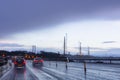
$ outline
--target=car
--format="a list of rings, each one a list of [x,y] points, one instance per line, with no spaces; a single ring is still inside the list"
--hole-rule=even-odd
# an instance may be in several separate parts
[[[8,62],[8,58],[6,57],[4,57],[5,63],[6,65]]]
[[[35,58],[34,57],[33,63],[32,61],[33,66],[39,65],[42,66],[43,64],[43,59],[39,57]]]
[[[24,58],[19,57],[14,60],[14,64],[15,68],[25,68],[26,64],[26,62]]]
[[[5,63],[5,62],[4,58],[0,57],[0,66],[4,65]]]
[[[8,60],[7,57],[1,57],[0,55],[0,66],[7,64]]]

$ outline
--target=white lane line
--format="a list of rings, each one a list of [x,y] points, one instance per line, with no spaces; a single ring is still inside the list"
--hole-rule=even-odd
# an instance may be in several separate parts
[[[27,68],[40,80],[58,80],[56,78],[40,70],[33,68],[28,65],[27,64]]]

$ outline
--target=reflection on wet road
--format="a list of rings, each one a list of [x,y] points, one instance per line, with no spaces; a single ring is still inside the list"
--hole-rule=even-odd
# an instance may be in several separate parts
[[[14,67],[10,70],[8,74],[4,75],[5,77],[1,79],[0,80],[120,80],[120,67],[119,65],[115,65],[99,64],[89,64],[88,62],[87,67],[87,71],[86,75],[84,74],[83,63],[68,63],[68,69],[65,68],[65,63],[63,62],[58,62],[57,67],[56,66],[56,62],[52,61],[50,65],[49,62],[45,61],[44,64],[44,66],[34,66],[36,67],[32,66],[32,65],[31,61],[27,61],[26,68],[24,69],[25,68],[21,68],[15,69]]]
[[[15,80],[26,80],[26,70],[22,69],[15,69],[14,72],[15,76]]]
[[[14,69],[14,74],[13,72],[14,76],[14,80],[39,80],[34,76],[36,75],[34,75],[26,68],[27,69],[21,68],[17,68],[19,69]]]

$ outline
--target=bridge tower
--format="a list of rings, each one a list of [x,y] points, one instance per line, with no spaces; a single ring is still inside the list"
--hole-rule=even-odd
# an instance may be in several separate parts
[[[90,47],[88,47],[88,56],[90,56]]]
[[[36,54],[36,45],[33,45],[32,48],[32,52]]]
[[[65,41],[66,43],[65,37],[64,35],[64,48],[63,53],[65,56],[66,50],[66,44]]]
[[[82,56],[82,51],[80,50],[82,50],[81,46],[81,42],[80,41],[80,46],[79,50],[80,52],[80,56]]]
[[[63,54],[65,55],[67,52],[67,32],[65,37],[64,35],[64,47]]]

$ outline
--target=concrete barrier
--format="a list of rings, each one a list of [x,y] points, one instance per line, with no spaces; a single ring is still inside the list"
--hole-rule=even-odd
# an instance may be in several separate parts
[[[0,77],[4,75],[4,73],[5,73],[9,70],[12,65],[12,63],[8,62],[6,65],[0,66]]]

